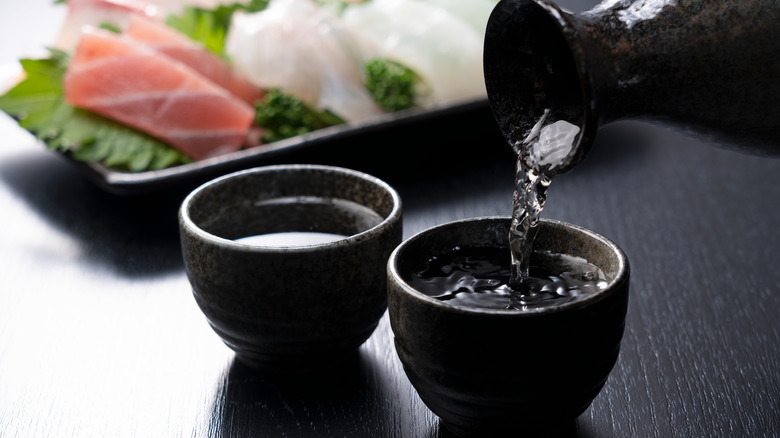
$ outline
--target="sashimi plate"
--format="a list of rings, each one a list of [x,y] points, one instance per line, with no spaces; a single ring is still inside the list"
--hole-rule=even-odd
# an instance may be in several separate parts
[[[72,163],[90,180],[105,191],[120,195],[128,195],[163,191],[182,187],[189,188],[226,173],[261,165],[288,162],[329,164],[333,162],[343,162],[346,154],[361,155],[357,157],[349,157],[353,163],[363,157],[385,157],[389,154],[414,154],[420,152],[419,148],[434,142],[442,143],[457,139],[462,140],[465,133],[478,139],[489,129],[495,128],[487,100],[483,98],[430,109],[416,109],[389,113],[358,123],[347,123],[319,130],[298,136],[191,163],[154,171],[132,172],[120,171],[96,162],[87,162],[76,160],[67,153],[61,154]],[[21,72],[19,64],[0,65],[0,90],[6,90]]]
[[[78,161],[68,157],[91,180],[106,191],[117,194],[134,194],[158,191],[179,187],[190,187],[227,173],[261,165],[293,161],[303,163],[322,160],[322,156],[334,158],[326,161],[338,161],[338,154],[354,152],[354,148],[341,146],[359,144],[360,154],[367,156],[383,156],[389,153],[410,153],[409,149],[395,145],[391,148],[386,144],[388,138],[400,137],[405,139],[404,143],[427,143],[428,139],[435,138],[439,141],[446,141],[453,136],[462,136],[467,129],[478,136],[492,116],[486,98],[427,110],[410,110],[391,113],[360,123],[349,123],[318,130],[310,133],[187,164],[159,170],[133,173],[114,170],[99,163]],[[464,128],[461,118],[470,122],[470,128]],[[378,142],[384,145],[380,148],[376,148]],[[308,153],[317,153],[317,159]]]

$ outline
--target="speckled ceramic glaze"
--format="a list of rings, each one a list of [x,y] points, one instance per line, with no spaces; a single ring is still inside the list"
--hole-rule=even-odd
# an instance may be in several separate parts
[[[454,306],[430,297],[411,287],[408,282],[411,273],[430,257],[447,252],[456,246],[508,247],[510,218],[478,218],[445,224],[425,231],[403,242],[393,253],[388,263],[389,313],[397,352],[408,378],[424,402],[451,431],[464,436],[523,436],[531,432],[548,436],[573,424],[573,420],[586,410],[602,388],[617,359],[627,310],[629,283],[629,264],[624,254],[613,242],[578,226],[542,219],[534,247],[585,258],[603,271],[610,282],[605,290],[582,300],[528,311],[516,311]]]
[[[189,195],[181,206],[179,218],[183,258],[196,301],[215,331],[244,363],[271,372],[308,372],[332,366],[350,355],[369,337],[386,309],[386,264],[389,255],[401,240],[402,232],[400,197],[390,186],[374,177],[349,169],[306,165],[282,165],[257,168],[227,175],[204,184]],[[238,238],[261,234],[291,231],[313,231],[350,236],[331,243],[292,247],[254,246],[233,241]],[[341,208],[339,203],[345,200],[367,207],[380,218]],[[312,206],[310,199],[326,200]]]
[[[484,51],[484,72],[490,104],[503,133],[512,142],[523,138],[547,108],[557,116],[581,127],[579,154],[571,165],[576,165],[586,154],[600,125],[619,119],[641,119],[660,122],[700,136],[722,146],[759,154],[780,155],[780,13],[780,2],[769,0],[608,0],[585,12],[570,14],[546,0],[502,0],[493,11],[487,26]]]

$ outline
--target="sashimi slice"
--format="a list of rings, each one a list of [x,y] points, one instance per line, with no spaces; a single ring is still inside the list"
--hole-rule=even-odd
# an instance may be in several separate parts
[[[225,49],[235,69],[259,87],[266,89],[278,88],[319,110],[329,110],[348,122],[360,121],[384,114],[364,85],[364,62],[361,43],[355,39],[356,35],[344,26],[338,16],[319,6],[312,0],[271,0],[266,9],[255,13],[237,13],[233,15],[231,24],[225,43]]]
[[[161,21],[170,14],[180,15],[184,12],[185,7],[195,7],[209,9],[213,9],[220,5],[234,3],[248,3],[249,0],[99,0],[67,0],[68,12],[54,46],[60,50],[69,51],[75,48],[84,25],[96,27],[104,23],[112,24],[121,30],[125,29],[130,17],[136,15],[154,19]]]
[[[423,102],[424,106],[446,105],[485,97],[486,93],[481,62],[484,42],[484,31],[480,31],[447,9],[433,3],[416,0],[373,0],[348,6],[341,17],[343,22],[374,43],[379,49],[380,56],[400,62],[420,75],[431,90],[430,102]]]
[[[129,38],[96,29],[84,33],[69,66],[64,79],[65,98],[72,105],[90,110],[152,135],[175,147],[196,160],[238,150],[244,142],[254,117],[253,108],[185,65],[161,55]]]
[[[218,57],[175,30],[170,28],[159,22],[138,15],[131,17],[125,30],[125,34],[141,42],[145,45],[161,53],[187,65],[249,104],[253,104],[262,98],[263,92],[238,73],[233,70],[223,61]]]
[[[65,51],[69,51],[75,48],[81,35],[83,29],[87,26],[95,27],[105,23],[124,29],[132,16],[141,16],[151,20],[161,20],[163,16],[159,8],[151,2],[143,0],[69,0],[67,4],[68,10],[66,17],[56,41],[54,47]]]

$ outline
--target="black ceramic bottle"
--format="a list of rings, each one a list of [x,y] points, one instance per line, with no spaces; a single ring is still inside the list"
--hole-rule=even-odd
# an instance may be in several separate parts
[[[606,0],[589,11],[571,14],[544,0],[500,0],[487,24],[484,52],[484,72],[489,101],[500,128],[510,142],[521,141],[547,109],[555,118],[565,120],[580,127],[577,149],[565,171],[577,164],[587,152],[600,126],[619,119],[640,119],[662,123],[704,137],[714,144],[755,154],[780,156],[780,2],[776,0]]]

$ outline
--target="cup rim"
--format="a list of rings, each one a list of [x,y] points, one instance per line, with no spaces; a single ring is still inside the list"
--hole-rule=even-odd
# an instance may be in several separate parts
[[[387,183],[372,175],[352,169],[337,166],[310,164],[278,164],[245,169],[220,176],[204,183],[190,192],[183,201],[179,209],[179,225],[200,238],[213,244],[229,247],[233,249],[251,252],[272,253],[280,253],[303,252],[325,247],[345,246],[357,241],[363,240],[401,219],[401,198],[397,191]],[[263,173],[274,173],[282,170],[286,171],[290,170],[304,172],[325,172],[333,174],[346,174],[361,179],[382,189],[391,197],[393,203],[391,211],[375,226],[355,234],[330,242],[288,246],[268,246],[244,243],[222,237],[206,231],[196,224],[190,216],[190,208],[195,199],[202,193],[216,186],[227,183],[231,180],[252,174]]]
[[[620,290],[622,285],[628,281],[630,272],[630,265],[625,252],[611,240],[600,234],[581,226],[553,219],[540,219],[540,222],[571,228],[603,243],[617,256],[618,266],[616,275],[607,285],[605,289],[584,298],[559,304],[524,310],[499,309],[482,307],[457,305],[446,302],[427,295],[410,286],[398,271],[397,266],[397,261],[401,252],[415,241],[432,232],[447,228],[452,228],[464,223],[484,221],[512,221],[509,216],[482,216],[446,222],[423,230],[404,241],[394,249],[388,260],[388,282],[392,278],[393,283],[397,284],[405,294],[429,305],[454,312],[512,317],[532,317],[551,314],[575,309],[590,306],[605,299]]]

